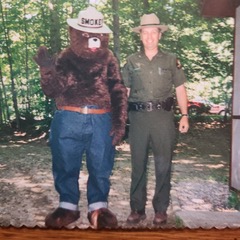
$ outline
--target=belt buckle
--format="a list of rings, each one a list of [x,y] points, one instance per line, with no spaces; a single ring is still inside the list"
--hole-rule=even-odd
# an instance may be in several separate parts
[[[85,105],[83,109],[82,107],[82,114],[88,114],[88,107],[86,106]]]
[[[156,106],[156,107],[159,111],[162,107],[162,105],[159,101]]]
[[[149,112],[153,110],[153,103],[152,102],[148,102],[146,106],[146,110]]]
[[[142,103],[141,102],[138,106],[138,111],[140,111],[144,110],[144,107]]]
[[[138,104],[135,104],[133,105],[136,111],[140,110],[139,109],[139,108]]]

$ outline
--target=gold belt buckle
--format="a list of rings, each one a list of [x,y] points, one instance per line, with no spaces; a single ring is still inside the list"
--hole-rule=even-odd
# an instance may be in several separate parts
[[[88,114],[88,107],[86,106],[83,108],[81,109],[83,109],[82,112],[84,114]]]

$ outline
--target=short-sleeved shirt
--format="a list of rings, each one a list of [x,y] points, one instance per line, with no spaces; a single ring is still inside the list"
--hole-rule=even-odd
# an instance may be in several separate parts
[[[181,68],[177,64],[177,59],[175,55],[171,53],[166,53],[160,50],[159,50],[152,60],[149,60],[143,51],[135,53],[127,58],[127,61],[122,70],[122,76],[126,87],[130,88],[129,102],[134,102],[157,101],[157,100],[162,101],[173,95],[174,87],[177,87],[183,84],[186,80],[185,74]]]

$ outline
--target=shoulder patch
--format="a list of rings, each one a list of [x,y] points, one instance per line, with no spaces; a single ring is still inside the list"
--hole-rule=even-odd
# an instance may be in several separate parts
[[[181,70],[182,66],[179,59],[177,57],[176,62],[176,66],[179,70],[180,68]]]

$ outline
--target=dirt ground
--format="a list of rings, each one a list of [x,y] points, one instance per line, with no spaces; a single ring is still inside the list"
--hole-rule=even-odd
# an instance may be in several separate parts
[[[51,157],[50,150],[44,135],[32,137],[24,133],[15,132],[14,134],[0,133],[0,226],[13,226],[17,227],[22,226],[33,227],[35,226],[44,227],[44,217],[58,205],[58,196],[54,188],[51,170]],[[227,204],[229,193],[228,183],[229,179],[230,143],[230,139],[231,127],[230,123],[214,122],[209,123],[191,122],[191,128],[188,134],[183,135],[179,135],[173,161],[172,176],[172,188],[175,193],[180,205],[184,209],[203,209],[209,211],[225,211],[229,210]],[[114,169],[111,178],[112,185],[109,197],[109,208],[116,213],[119,222],[119,226],[123,228],[133,228],[126,224],[126,218],[130,212],[129,203],[129,193],[131,168],[129,146],[127,140],[117,147]],[[83,161],[83,165],[79,181],[80,181],[81,197],[80,205],[81,217],[72,227],[85,228],[89,227],[87,216],[86,185],[88,175],[86,168],[85,161]],[[152,221],[154,214],[152,208],[151,201],[154,191],[154,169],[152,156],[150,153],[148,169],[148,200],[146,208],[147,219],[136,227],[153,228]],[[164,228],[178,227],[182,227],[180,220],[175,217],[173,210],[169,208],[169,219]]]

